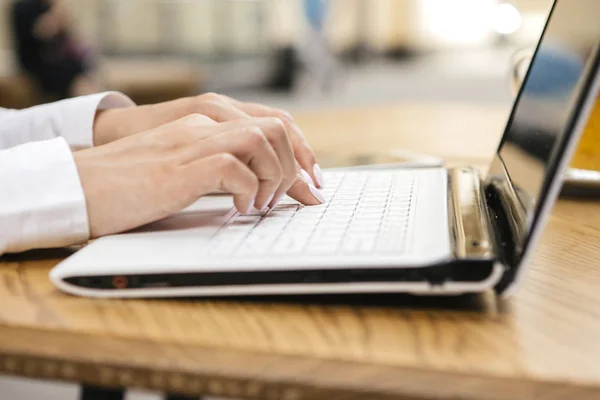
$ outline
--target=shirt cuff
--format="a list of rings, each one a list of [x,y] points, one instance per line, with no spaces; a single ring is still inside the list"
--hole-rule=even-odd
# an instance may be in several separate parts
[[[93,129],[95,118],[97,111],[106,109],[132,107],[136,104],[128,97],[118,92],[105,92],[97,94],[70,99],[56,103],[57,108],[58,130],[61,136],[74,148],[85,148],[93,146]]]
[[[89,237],[89,227],[85,197],[71,149],[62,137],[49,140],[29,143],[11,148],[0,152],[0,238],[0,255],[4,252],[20,252],[35,248],[46,248],[61,247],[85,242]]]

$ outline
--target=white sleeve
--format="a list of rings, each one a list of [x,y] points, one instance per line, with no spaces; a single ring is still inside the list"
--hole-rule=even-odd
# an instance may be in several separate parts
[[[127,96],[114,92],[107,92],[19,110],[0,109],[0,255],[7,252],[19,252],[35,248],[59,247],[84,242],[89,238],[88,218],[84,194],[70,147],[88,147],[93,145],[93,125],[96,112],[102,109],[135,106]]]
[[[34,142],[17,146],[7,150],[0,150],[0,254],[25,251],[34,248],[43,248],[58,247],[85,242],[89,236],[89,230],[85,198],[71,150],[63,137],[49,140]]]
[[[87,96],[79,97],[48,104],[37,106],[22,110],[12,110],[0,109],[0,149],[4,149],[30,142],[62,137],[73,147],[91,147],[93,143],[93,124],[95,116],[97,110],[134,106],[133,101],[123,94],[116,92],[106,92]]]

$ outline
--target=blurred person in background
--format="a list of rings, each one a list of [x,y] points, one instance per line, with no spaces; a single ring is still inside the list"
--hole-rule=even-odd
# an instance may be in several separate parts
[[[326,202],[318,188],[323,186],[322,175],[313,151],[289,112],[260,104],[240,102],[228,97],[211,93],[152,105],[137,106],[123,94],[110,92],[70,99],[22,110],[0,109],[0,255],[38,248],[60,247],[82,243],[92,238],[129,230],[166,217],[187,207],[204,195],[217,191],[233,194],[235,207],[242,213],[251,213],[253,208],[263,213],[274,207],[285,193],[307,206]]]
[[[99,92],[99,86],[93,76],[93,60],[91,48],[87,46],[75,36],[71,23],[67,6],[62,0],[14,0],[12,7],[12,25],[16,51],[21,68],[32,77],[43,95],[47,98],[56,100]]]
[[[325,26],[329,8],[329,0],[304,0],[304,8],[306,17],[310,27],[307,39],[301,48],[301,57],[307,69],[315,78],[321,90],[327,92],[331,90],[335,82],[336,72],[336,60],[326,35]]]
[[[302,40],[298,42],[296,37],[292,38],[283,33],[284,43],[275,53],[275,61],[276,67],[269,85],[270,89],[291,92],[295,87],[302,72],[307,72],[308,77],[313,79],[320,90],[324,92],[330,91],[334,85],[338,70],[338,64],[325,32],[325,27],[330,7],[330,0],[302,0],[301,7],[308,26],[308,30]],[[279,26],[276,32],[286,31],[285,27]],[[280,20],[286,20],[289,16],[279,15]]]

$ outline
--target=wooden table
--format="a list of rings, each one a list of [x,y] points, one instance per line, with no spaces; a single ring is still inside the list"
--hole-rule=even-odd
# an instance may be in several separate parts
[[[140,387],[164,391],[262,399],[543,399],[600,399],[600,203],[562,200],[557,206],[523,287],[512,300],[499,300],[492,294],[446,298],[425,298],[402,296],[368,296],[262,301],[151,300],[143,301],[90,300],[68,296],[57,291],[48,280],[48,270],[65,255],[61,252],[28,254],[0,264],[0,370],[4,373],[109,386]],[[356,159],[397,146],[480,163],[492,154],[506,116],[506,109],[441,105],[399,105],[394,107],[305,114],[297,117],[321,155],[339,154]]]

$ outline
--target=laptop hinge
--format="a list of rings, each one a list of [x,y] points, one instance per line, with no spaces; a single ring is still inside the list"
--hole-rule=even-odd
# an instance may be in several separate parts
[[[516,273],[516,268],[512,267],[518,265],[520,261],[516,257],[523,252],[519,247],[520,239],[525,234],[526,216],[524,211],[518,200],[518,196],[510,183],[509,179],[496,179],[492,178],[487,179],[488,183],[484,188],[485,198],[495,239],[498,257],[500,261],[506,268],[506,272],[501,280],[498,284],[495,289],[500,292],[504,291],[513,281]]]
[[[448,170],[449,188],[448,194],[449,204],[449,213],[451,237],[456,258],[466,260],[488,260],[497,258],[495,239],[481,178],[479,173],[475,168],[466,167]]]

